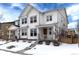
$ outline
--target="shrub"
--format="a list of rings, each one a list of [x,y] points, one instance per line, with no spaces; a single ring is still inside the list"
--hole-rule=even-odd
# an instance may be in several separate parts
[[[43,41],[39,41],[38,44],[43,44]]]
[[[53,43],[54,46],[59,46],[60,44],[58,41],[54,40]]]
[[[45,42],[46,45],[50,45],[50,41],[48,40],[46,41]]]

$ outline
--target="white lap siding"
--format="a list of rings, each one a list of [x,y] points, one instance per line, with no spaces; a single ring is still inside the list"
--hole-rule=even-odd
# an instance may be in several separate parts
[[[18,40],[19,38],[19,29],[18,29],[16,30],[15,31],[15,35],[17,38]]]

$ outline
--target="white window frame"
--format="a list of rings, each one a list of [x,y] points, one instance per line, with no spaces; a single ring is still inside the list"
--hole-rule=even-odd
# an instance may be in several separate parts
[[[47,17],[46,15],[46,20],[48,21],[52,21],[52,15],[48,15]]]
[[[30,36],[33,36],[31,37],[36,36],[37,36],[37,29],[35,28],[31,28],[30,31]],[[35,32],[36,32],[36,33],[35,34]]]
[[[37,21],[37,16],[35,15],[36,16],[31,16],[30,19],[30,23],[36,23]]]
[[[50,28],[52,27],[48,28],[49,32],[49,35],[52,35],[52,28]]]
[[[20,23],[25,24],[27,23],[27,17],[20,18],[22,19],[22,22]]]
[[[28,29],[24,28],[23,27],[21,35],[24,36],[28,35],[27,34],[27,30]],[[24,34],[25,35],[22,34],[23,32]]]

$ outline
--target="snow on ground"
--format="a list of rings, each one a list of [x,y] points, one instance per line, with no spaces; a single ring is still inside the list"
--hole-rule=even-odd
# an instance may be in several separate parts
[[[16,59],[16,58],[19,59],[27,59],[25,58],[30,59],[79,59],[79,51],[78,44],[68,44],[62,43],[60,46],[56,47],[58,46],[53,46],[52,42],[50,45],[45,45],[45,43],[41,44],[43,45],[39,45],[39,44],[35,46],[35,47],[30,50],[23,52],[25,53],[32,54],[34,54],[29,56],[27,55],[23,56],[25,55],[16,54],[8,52],[7,52],[0,50],[0,58],[5,59],[3,58],[9,59],[13,59],[11,58]],[[20,41],[18,43],[16,42],[11,42],[7,44],[1,45],[0,44],[0,49],[10,50],[13,51],[17,51],[23,49],[31,44],[31,43]],[[17,47],[12,49],[7,49],[6,47],[11,45],[15,45]],[[33,42],[32,41],[32,43],[33,43]],[[2,57],[3,56],[5,57]]]
[[[26,53],[31,53],[35,55],[68,55],[72,54],[77,53],[79,54],[79,49],[77,44],[63,44],[57,47],[58,46],[53,46],[52,42],[50,45],[44,45],[46,44],[40,45],[38,45],[32,49],[25,52]]]
[[[5,41],[0,41],[0,45],[1,45],[7,42]]]
[[[16,52],[17,51],[25,48],[26,47],[27,47],[33,43],[34,42],[30,43],[21,41],[17,42],[12,42],[5,44],[2,45],[1,44],[0,49],[3,49]],[[15,46],[15,47],[11,49],[8,49],[6,48],[12,45]]]

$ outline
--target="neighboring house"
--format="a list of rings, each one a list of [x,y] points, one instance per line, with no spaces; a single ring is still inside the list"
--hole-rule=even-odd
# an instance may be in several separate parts
[[[26,6],[25,8],[19,17],[19,26],[21,26],[14,31],[17,33],[19,32],[19,36],[18,34],[19,39],[23,39],[34,40],[38,39],[41,40],[57,40],[57,36],[62,30],[66,30],[67,28],[68,21],[67,20],[66,10],[64,8],[62,9],[57,9],[44,12],[41,12],[37,10],[37,9],[32,6],[28,4],[27,8]]]
[[[20,37],[19,32],[19,20],[14,21],[14,24],[13,24],[8,28],[9,32],[9,37],[7,37],[11,40],[19,39],[19,35]]]
[[[0,39],[7,40],[8,40],[9,33],[7,32],[9,32],[8,28],[14,23],[12,22],[6,22],[4,23],[0,23]]]

